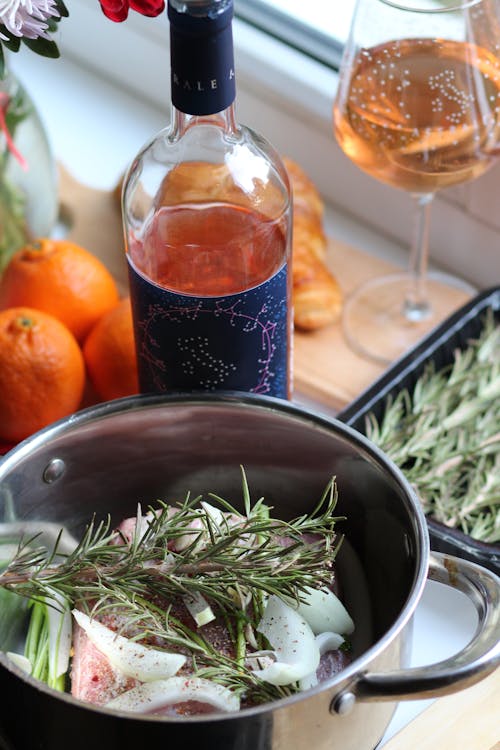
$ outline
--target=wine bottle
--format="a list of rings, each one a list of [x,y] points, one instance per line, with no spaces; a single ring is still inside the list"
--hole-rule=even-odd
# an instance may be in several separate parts
[[[169,0],[172,122],[141,150],[129,169],[123,186],[123,218],[141,392],[237,390],[285,398],[291,396],[291,271],[289,267],[291,249],[292,201],[287,173],[279,156],[266,140],[235,120],[235,78],[232,34],[233,0]]]

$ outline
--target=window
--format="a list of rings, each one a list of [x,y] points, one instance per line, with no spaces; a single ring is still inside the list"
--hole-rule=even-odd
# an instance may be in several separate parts
[[[273,35],[277,38],[292,45],[330,67],[337,68],[341,58],[343,45],[348,33],[355,0],[342,0],[342,2],[330,2],[324,0],[264,0],[235,0],[235,12],[238,17]]]

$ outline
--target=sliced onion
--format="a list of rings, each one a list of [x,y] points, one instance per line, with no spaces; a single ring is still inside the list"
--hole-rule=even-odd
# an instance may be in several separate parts
[[[184,596],[183,599],[184,604],[195,621],[198,627],[202,627],[215,619],[215,615],[210,605],[203,595],[198,592],[194,592],[194,593]]]
[[[318,645],[321,655],[322,655],[328,652],[338,650],[344,641],[343,636],[338,633],[332,632],[324,632],[316,635],[316,641]]]
[[[13,652],[7,651],[6,655],[12,662],[22,670],[28,674],[31,674],[32,670],[32,665],[30,660],[25,656],[21,654]]]
[[[227,526],[229,521],[230,515],[231,514],[227,513],[205,501],[201,501],[200,505],[206,515],[211,521],[218,529],[223,526]]]
[[[332,632],[324,632],[316,635],[316,641],[321,655],[322,655],[330,651],[334,651],[338,649],[344,641],[344,639],[340,634]],[[318,684],[318,680],[316,670],[315,671],[303,678],[299,682],[299,686],[301,690],[306,690]]]
[[[255,674],[263,680],[274,685],[288,685],[299,680],[317,669],[320,657],[319,649],[312,630],[309,625],[297,610],[293,609],[277,596],[271,595],[268,600],[263,616],[257,628],[268,640],[275,652],[276,660],[262,669],[253,670]]]
[[[351,634],[354,629],[354,623],[345,607],[335,594],[328,589],[319,589],[310,588],[300,594],[302,601],[298,603],[294,602],[290,604],[309,624],[314,633],[331,632],[343,634]]]
[[[53,603],[49,597],[45,599],[47,606],[49,641],[49,684],[53,684],[60,677],[68,671],[71,647],[72,643],[72,621],[68,603],[66,599],[57,591],[50,589]]]
[[[201,502],[202,510],[195,511],[199,517],[194,519],[187,524],[185,533],[177,537],[173,542],[172,547],[174,551],[181,552],[194,543],[197,549],[203,549],[207,544],[209,537],[205,523],[202,517],[202,511],[208,516],[217,530],[224,521],[225,514],[219,509],[205,502]]]
[[[90,640],[108,659],[113,666],[127,676],[146,682],[167,678],[177,673],[186,661],[186,657],[180,654],[168,652],[148,647],[123,637],[96,620],[89,617],[84,613],[78,610],[73,610],[73,614],[76,620],[86,633]]]
[[[208,704],[221,711],[227,712],[238,711],[240,706],[239,698],[228,689],[223,686],[209,680],[202,678],[171,677],[170,679],[150,682],[128,690],[106,704],[107,707],[124,711],[143,713],[150,713],[165,707],[192,700]]]
[[[189,546],[194,543],[197,549],[203,549],[210,541],[210,534],[207,529],[207,521],[202,517],[203,513],[209,520],[212,526],[212,532],[219,535],[228,528],[241,523],[241,519],[233,513],[224,511],[204,501],[200,502],[201,510],[197,511],[199,517],[192,520],[186,527],[186,532],[175,539],[172,544],[172,549],[177,552],[182,552]]]

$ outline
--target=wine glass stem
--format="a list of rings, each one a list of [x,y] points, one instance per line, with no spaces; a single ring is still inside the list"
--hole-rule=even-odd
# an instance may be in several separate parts
[[[416,322],[426,319],[431,316],[432,310],[427,295],[426,284],[429,249],[429,236],[430,214],[431,204],[434,196],[433,192],[424,194],[416,194],[414,198],[416,205],[414,229],[410,257],[409,271],[410,275],[410,285],[404,305],[404,315],[409,321]]]

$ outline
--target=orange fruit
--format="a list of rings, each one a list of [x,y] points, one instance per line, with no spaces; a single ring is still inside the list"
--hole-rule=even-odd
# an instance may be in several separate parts
[[[97,320],[106,312],[117,304],[119,297],[117,286],[110,272],[98,258],[77,244],[65,240],[42,239],[27,245],[13,255],[0,280],[0,309],[18,306],[26,306],[44,311],[56,317],[68,327],[78,340],[82,342]]]
[[[83,346],[84,357],[90,381],[99,397],[104,400],[109,400],[135,394],[139,391],[132,314],[130,298],[128,297],[119,302],[112,310],[103,315],[92,329]]]
[[[56,318],[41,311],[25,307],[14,307],[0,312],[0,440],[15,443],[51,423],[72,413],[78,409],[82,397],[85,381],[85,367],[82,352],[72,333]]]

